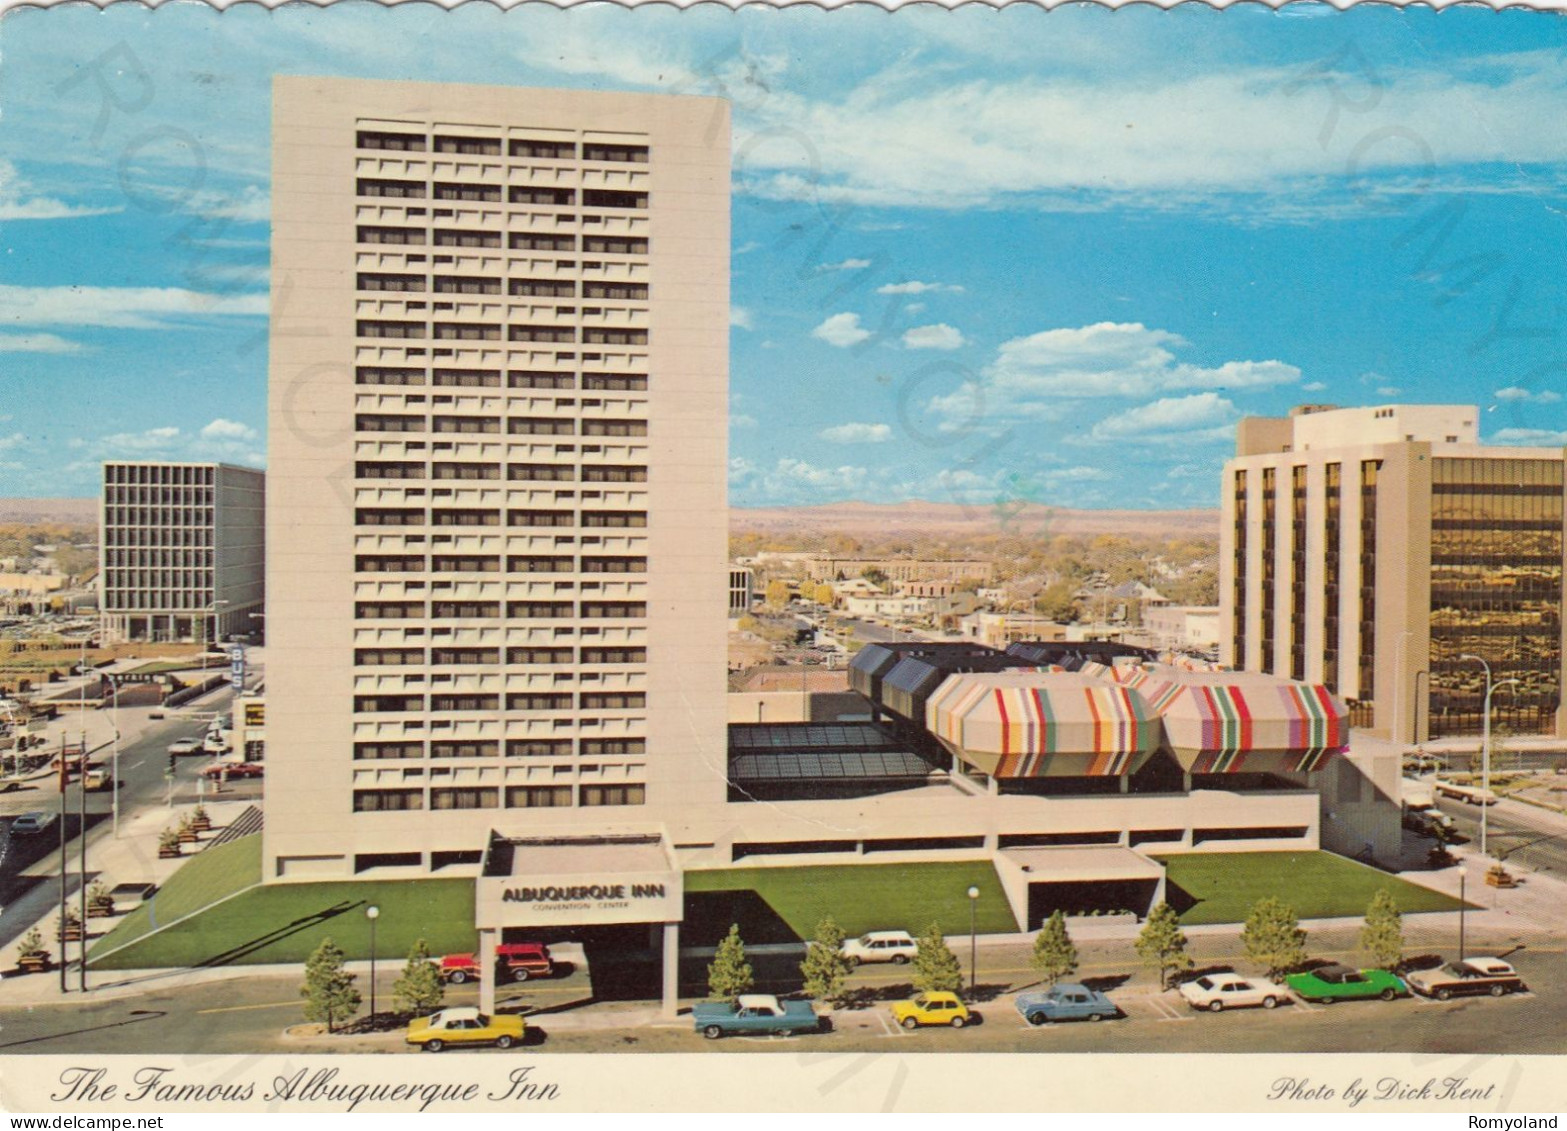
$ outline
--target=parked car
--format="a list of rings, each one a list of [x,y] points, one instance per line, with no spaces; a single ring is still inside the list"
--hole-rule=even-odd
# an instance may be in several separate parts
[[[1493,996],[1501,996],[1511,992],[1524,992],[1527,987],[1515,969],[1507,962],[1491,957],[1476,957],[1445,964],[1437,968],[1417,971],[1407,975],[1405,980],[1409,989],[1424,996],[1445,1000],[1458,995],[1487,993]]]
[[[928,991],[908,1000],[894,1002],[891,1006],[892,1015],[899,1025],[907,1029],[913,1029],[927,1025],[947,1025],[957,1030],[976,1022],[977,1018],[955,993],[943,991]]]
[[[1306,972],[1288,975],[1285,980],[1288,987],[1303,999],[1323,1003],[1345,1000],[1376,998],[1389,1002],[1397,997],[1408,996],[1409,992],[1403,980],[1388,971],[1377,969],[1358,970],[1339,964],[1329,964]]]
[[[200,775],[208,779],[217,779],[225,777],[230,780],[264,777],[264,763],[256,762],[216,762],[200,768]]]
[[[439,1052],[448,1046],[490,1044],[505,1049],[521,1043],[527,1030],[523,1018],[515,1015],[485,1015],[475,1008],[446,1008],[426,1018],[417,1019],[410,1023],[405,1038],[406,1043],[422,1047],[425,1051]]]
[[[1059,983],[1044,991],[1020,994],[1016,1000],[1016,1008],[1029,1024],[1036,1026],[1063,1020],[1086,1019],[1092,1022],[1119,1016],[1119,1008],[1102,993],[1076,983]]]
[[[774,1034],[786,1036],[819,1031],[820,1019],[809,1002],[794,1000],[781,1000],[773,995],[741,994],[735,1002],[697,1002],[693,1008],[694,1029],[710,1040],[733,1034]]]
[[[22,814],[13,820],[10,831],[12,836],[36,835],[47,829],[55,819],[54,815],[45,811],[33,811]]]
[[[532,977],[545,977],[553,973],[554,967],[547,947],[539,942],[497,944],[495,957],[497,977],[521,983]],[[443,980],[455,984],[462,984],[471,979],[478,980],[480,973],[477,955],[469,953],[443,956],[438,969]]]
[[[1433,787],[1437,795],[1462,801],[1468,804],[1483,806],[1497,804],[1498,797],[1493,791],[1478,786],[1468,785],[1437,779]]]
[[[1287,991],[1282,987],[1266,979],[1245,977],[1234,972],[1207,974],[1181,984],[1178,991],[1191,1008],[1216,1012],[1231,1008],[1260,1006],[1268,1010],[1289,999]]]
[[[168,755],[183,756],[203,753],[203,740],[194,738],[185,738],[174,741],[167,748]]]
[[[845,940],[840,948],[840,953],[852,964],[886,962],[902,964],[911,962],[917,952],[917,942],[907,931],[871,931],[859,937]]]

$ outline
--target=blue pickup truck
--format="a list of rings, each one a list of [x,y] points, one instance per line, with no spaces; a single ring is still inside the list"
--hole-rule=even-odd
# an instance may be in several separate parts
[[[773,995],[741,995],[736,1002],[699,1002],[693,1007],[694,1029],[710,1040],[733,1034],[781,1035],[814,1032],[820,1029],[820,1021],[809,1001],[782,1001]]]

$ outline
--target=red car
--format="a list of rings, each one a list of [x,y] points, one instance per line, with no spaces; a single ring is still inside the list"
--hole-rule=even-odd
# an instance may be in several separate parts
[[[541,943],[500,943],[496,948],[497,975],[515,982],[523,982],[532,977],[546,977],[553,973],[553,966],[547,947]],[[444,981],[456,984],[479,978],[480,970],[476,954],[469,953],[443,956],[440,963],[440,975]]]
[[[203,767],[199,773],[204,777],[210,779],[226,778],[232,780],[263,777],[265,764],[256,762],[240,762],[238,763],[216,763]]]

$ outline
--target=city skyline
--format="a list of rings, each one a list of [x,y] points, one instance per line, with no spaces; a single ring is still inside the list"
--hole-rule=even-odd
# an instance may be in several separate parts
[[[1280,415],[1295,403],[1477,403],[1484,443],[1558,445],[1567,442],[1567,407],[1559,400],[1562,220],[1551,207],[1563,181],[1567,131],[1528,112],[1567,86],[1560,28],[1537,17],[1359,11],[1328,20],[1264,13],[1219,21],[1216,13],[904,13],[893,26],[877,13],[791,13],[530,11],[505,39],[482,34],[503,13],[464,9],[435,21],[411,9],[377,14],[419,33],[369,35],[355,11],[164,13],[156,53],[146,12],[13,14],[1,91],[10,139],[0,182],[10,278],[0,289],[0,343],[10,380],[0,406],[0,496],[88,496],[106,459],[147,458],[265,464],[269,84],[273,72],[309,73],[717,95],[733,101],[735,124],[730,505],[744,507],[859,500],[985,503],[999,497],[1078,507],[1213,508],[1239,417]]]

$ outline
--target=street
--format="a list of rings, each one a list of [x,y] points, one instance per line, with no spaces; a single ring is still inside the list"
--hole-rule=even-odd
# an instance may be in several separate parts
[[[1513,861],[1532,870],[1567,879],[1567,834],[1549,824],[1550,814],[1502,810],[1502,806],[1492,806],[1486,816],[1489,854],[1504,861]],[[1452,817],[1455,831],[1467,838],[1478,849],[1480,822],[1480,807],[1449,799],[1438,799],[1439,808]],[[1479,882],[1484,878],[1476,875],[1470,882]]]

